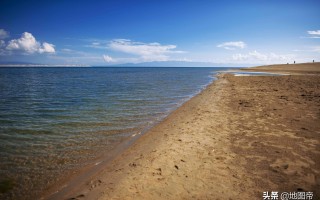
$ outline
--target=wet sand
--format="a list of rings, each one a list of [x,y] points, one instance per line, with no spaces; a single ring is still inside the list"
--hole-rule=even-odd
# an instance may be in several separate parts
[[[137,140],[133,145],[118,156],[100,172],[80,186],[63,195],[63,199],[71,198],[76,199],[262,199],[263,192],[270,191],[288,192],[299,191],[310,191],[314,193],[313,199],[319,199],[320,177],[320,66],[318,62],[307,69],[292,70],[284,66],[278,66],[277,70],[271,70],[267,67],[267,71],[277,71],[286,72],[299,75],[277,76],[234,76],[230,74],[219,74],[219,79],[209,86],[202,92],[187,102]],[[264,71],[261,68],[249,70]]]

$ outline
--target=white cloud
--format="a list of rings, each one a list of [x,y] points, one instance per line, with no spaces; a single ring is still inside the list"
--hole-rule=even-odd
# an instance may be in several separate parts
[[[23,33],[21,38],[17,39],[12,39],[14,40],[9,41],[9,43],[7,47],[8,50],[22,50],[27,52],[28,53],[33,53],[37,51],[40,47],[40,45],[36,40],[31,33],[26,32],[24,33]]]
[[[114,59],[111,57],[107,55],[103,55],[103,58],[105,62],[109,63],[110,62],[114,62]]]
[[[316,30],[314,31],[307,31],[307,32],[310,36],[307,38],[320,38],[320,30]]]
[[[293,60],[293,55],[282,55],[273,53],[269,53],[265,54],[259,52],[255,50],[246,54],[235,54],[232,56],[233,60],[237,61],[256,62],[270,63],[284,62],[288,62],[292,60]]]
[[[148,43],[136,42],[126,39],[117,39],[110,41],[108,45],[108,48],[112,50],[134,55],[139,56],[142,61],[165,61],[169,60],[169,55],[167,54],[180,53],[186,53],[183,51],[176,51],[176,45],[162,45],[159,43]]]
[[[46,43],[48,42],[44,42],[42,45],[42,48],[39,49],[39,53],[55,53],[54,45],[52,44]]]
[[[5,31],[4,29],[0,29],[0,39],[4,39],[9,37],[9,32]]]
[[[18,51],[26,54],[41,53],[39,54],[46,53],[55,53],[54,45],[46,42],[43,42],[42,44],[35,39],[35,37],[30,33],[26,32],[22,34],[22,36],[18,39],[14,39],[9,41],[7,46],[6,49],[10,51]]]
[[[317,31],[308,31],[308,34],[313,35],[320,36],[320,30],[315,30]]]
[[[242,49],[246,47],[248,45],[245,42],[241,41],[236,41],[234,42],[227,42],[217,45],[217,47],[223,48],[229,50],[234,50],[238,48]]]

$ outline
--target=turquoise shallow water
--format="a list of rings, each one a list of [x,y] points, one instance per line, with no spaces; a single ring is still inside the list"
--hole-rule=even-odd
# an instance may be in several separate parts
[[[0,183],[9,183],[13,186],[5,193],[0,195],[3,198],[31,199],[51,184],[58,180],[65,172],[74,170],[84,165],[89,161],[97,157],[100,152],[108,152],[120,141],[133,134],[140,132],[166,116],[171,111],[200,91],[213,80],[213,75],[222,68],[105,68],[94,67],[90,68],[0,68]]]

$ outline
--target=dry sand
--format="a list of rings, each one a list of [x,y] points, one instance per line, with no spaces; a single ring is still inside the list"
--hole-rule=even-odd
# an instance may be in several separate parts
[[[242,70],[249,71],[257,71],[276,72],[281,72],[293,74],[299,74],[297,73],[304,74],[315,74],[320,73],[320,64],[319,62],[317,63],[308,63],[294,64],[290,64],[274,65],[262,66],[247,68],[246,68]]]
[[[201,93],[193,98],[175,111],[162,122],[151,129],[130,147],[116,158],[102,171],[90,181],[85,182],[82,187],[77,188],[65,197],[76,199],[212,199],[262,199],[262,193],[266,191],[310,191],[314,192],[314,199],[319,198],[320,176],[320,79],[318,69],[320,64],[313,64],[307,75],[273,76],[234,76],[230,74],[221,74],[218,80],[209,86]],[[290,71],[286,66],[279,67],[279,71]],[[300,69],[299,73],[306,72]]]

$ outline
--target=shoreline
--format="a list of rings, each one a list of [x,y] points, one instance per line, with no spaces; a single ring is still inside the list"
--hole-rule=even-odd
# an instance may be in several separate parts
[[[241,197],[246,200],[253,197],[261,198],[264,191],[313,191],[317,197],[315,188],[319,186],[319,161],[315,160],[319,154],[319,127],[317,123],[320,119],[309,109],[319,109],[318,95],[320,88],[315,88],[313,99],[303,100],[311,95],[298,95],[293,92],[279,96],[279,92],[286,92],[280,87],[275,89],[275,83],[282,83],[281,87],[287,87],[291,84],[300,83],[302,88],[307,87],[306,80],[312,84],[307,86],[312,89],[319,83],[319,77],[312,78],[301,75],[281,77],[238,77],[224,74],[197,95],[190,99],[142,136],[94,177],[75,190],[69,192],[64,198],[87,199],[159,199],[208,198],[212,199]],[[308,112],[307,118],[311,116],[310,123],[302,118],[293,123],[290,117],[300,112],[299,108],[293,109],[291,115],[287,115],[275,124],[275,120],[288,111],[282,108],[286,105],[281,101],[289,101],[293,95],[296,99],[292,102],[294,106],[306,106],[304,112]],[[272,109],[255,99],[261,98],[265,102],[269,95],[271,99],[269,103]],[[256,89],[247,93],[248,85]],[[295,146],[303,146],[299,151],[295,150]],[[293,127],[301,122],[304,127]],[[284,141],[289,140],[283,144],[276,141]],[[259,139],[260,135],[264,140]],[[292,155],[290,151],[296,153]]]
[[[26,115],[14,117],[30,128],[20,128],[13,123],[14,129],[8,129],[9,141],[14,141],[8,150],[15,146],[19,146],[17,150],[27,156],[21,157],[21,153],[11,154],[2,158],[2,163],[4,175],[1,179],[1,187],[11,186],[0,194],[2,199],[37,199],[53,185],[64,186],[73,177],[81,176],[82,170],[88,168],[100,161],[94,162],[97,158],[103,157],[114,145],[133,134],[139,134],[141,130],[166,116],[171,111],[203,89],[213,79],[210,75],[218,69],[199,69],[195,68],[189,69],[95,69],[81,71],[52,69],[30,69],[22,70],[23,73],[18,69],[9,70],[5,69],[3,74],[8,74],[8,80],[12,80],[13,85],[19,82],[16,73],[27,74],[22,76],[20,80],[28,79],[28,71],[37,72],[37,76],[42,84],[34,83],[36,89],[33,95],[40,95],[36,92],[46,88],[47,83],[54,82],[53,87],[62,88],[50,91],[48,95],[53,97],[47,99],[39,96],[40,104],[32,104],[33,100],[27,98],[22,102],[31,102],[32,106],[26,106],[20,107]],[[100,83],[89,86],[84,85],[80,89],[72,90],[73,77],[83,77],[79,83],[91,82]],[[24,137],[24,130],[35,140],[19,145],[14,138]],[[71,84],[59,85],[58,81],[67,71],[71,76],[64,81]],[[13,98],[12,103],[8,105],[8,109],[14,113],[19,103]],[[38,145],[33,148],[28,148],[28,144],[45,142],[44,146]],[[50,135],[45,131],[39,131],[37,127],[42,127],[41,129],[50,131]],[[60,77],[51,79],[51,72]],[[31,121],[24,121],[24,116],[29,116]],[[63,91],[70,91],[69,95],[64,96]],[[4,121],[4,130],[10,121]],[[48,107],[48,109],[37,109],[41,107]],[[26,88],[25,97],[29,95]],[[122,80],[117,77],[128,77]],[[67,102],[75,101],[72,105]],[[109,86],[109,82],[116,83]],[[143,75],[150,74],[149,78]],[[59,100],[56,105],[56,96]],[[19,95],[17,92],[11,95]],[[121,80],[120,82],[111,80]],[[71,98],[77,96],[81,98]],[[125,73],[116,73],[120,71]],[[11,131],[13,136],[11,140]]]
[[[172,109],[161,118],[155,121],[143,129],[139,133],[135,133],[122,140],[115,145],[114,149],[100,155],[96,159],[91,161],[83,167],[70,172],[62,179],[52,185],[41,194],[39,198],[42,199],[48,199],[52,200],[59,199],[65,199],[69,197],[73,193],[77,192],[79,187],[83,187],[85,181],[87,184],[89,180],[91,184],[93,179],[106,169],[103,168],[108,168],[111,163],[124,152],[131,148],[132,145],[143,136],[156,126],[163,122],[169,116],[187,102],[193,98],[198,95],[203,91],[217,79],[216,75],[220,73],[218,70],[214,75],[210,75],[212,80],[205,85],[201,85],[201,89],[196,92],[185,99],[178,103],[176,108]]]

